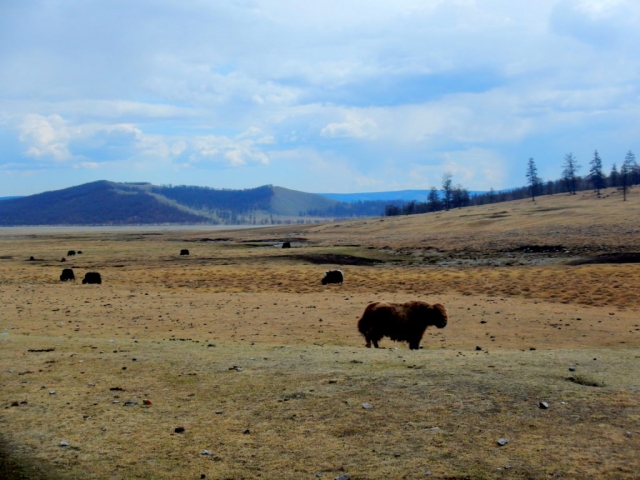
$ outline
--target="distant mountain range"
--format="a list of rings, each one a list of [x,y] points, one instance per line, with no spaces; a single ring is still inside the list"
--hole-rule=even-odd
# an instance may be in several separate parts
[[[269,185],[245,190],[214,189],[194,186],[158,186],[147,183],[119,183],[107,181],[99,181],[68,188],[22,197],[6,198],[0,202],[0,226],[33,225],[121,225],[154,224],[254,224],[304,223],[319,218],[338,218],[382,215],[387,202],[379,200],[351,203],[342,202],[322,195],[307,193]]]

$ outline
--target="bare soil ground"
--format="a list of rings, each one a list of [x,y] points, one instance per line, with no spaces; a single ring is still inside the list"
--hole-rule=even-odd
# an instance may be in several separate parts
[[[333,478],[346,473],[353,479],[424,478],[639,478],[640,465],[640,266],[633,261],[640,248],[639,201],[632,196],[624,204],[616,192],[598,198],[588,193],[414,216],[236,231],[117,231],[4,229],[0,237],[0,478],[86,479],[157,478],[270,479]],[[366,349],[355,325],[368,302],[412,300],[444,303],[451,318],[445,330],[427,329],[421,351],[384,339],[381,349]],[[323,271],[337,267],[345,271],[345,285],[320,285]],[[102,273],[103,285],[81,285],[82,276],[90,270]],[[77,282],[57,280],[63,268],[74,268]],[[84,252],[61,263],[70,248]],[[292,249],[279,248],[281,241],[291,241]]]

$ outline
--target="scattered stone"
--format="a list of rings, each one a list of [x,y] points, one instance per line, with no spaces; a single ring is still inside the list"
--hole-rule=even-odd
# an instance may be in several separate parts
[[[632,437],[632,433],[630,431],[626,431],[625,434],[625,435],[627,438],[631,438]]]
[[[543,409],[547,409],[549,408],[549,404],[546,402],[543,401],[539,403],[539,408]]]
[[[52,395],[56,394],[56,391],[54,390],[49,390],[49,394]]]
[[[70,445],[69,442],[65,441],[61,441],[60,444],[61,447],[66,447]]]
[[[369,403],[363,403],[362,406],[363,409],[372,409],[373,407],[373,405]]]
[[[216,413],[215,414],[219,415],[224,413],[223,412],[222,410],[218,410],[214,412]]]
[[[146,399],[144,399],[143,402],[144,405],[152,405],[152,402],[150,400]]]
[[[134,406],[138,404],[138,402],[134,401],[128,401],[124,403],[123,402],[123,406]]]
[[[212,456],[213,454],[207,450],[205,449],[204,449],[201,451],[201,455],[207,455]]]
[[[233,366],[228,369],[230,370],[234,370],[240,372],[244,371],[243,370],[243,368],[238,366]]]
[[[334,478],[334,480],[350,480],[350,475],[348,474],[342,474]]]
[[[572,372],[576,370],[576,367],[574,366],[570,366],[569,369],[569,371],[573,371]]]
[[[179,426],[174,429],[175,434],[176,433],[183,433],[185,432],[185,428],[183,426]]]
[[[499,439],[497,442],[498,445],[500,446],[504,446],[508,444],[509,442],[509,440],[507,439]]]
[[[88,383],[87,386],[92,387],[96,385],[93,383]]]
[[[476,351],[480,351],[483,349],[479,346],[476,346],[475,349]]]
[[[243,431],[243,434],[250,434],[250,429],[247,429]]]

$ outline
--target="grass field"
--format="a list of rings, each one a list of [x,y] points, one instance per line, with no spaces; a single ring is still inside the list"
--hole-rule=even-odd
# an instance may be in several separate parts
[[[0,237],[0,478],[85,479],[253,479],[335,478],[346,473],[353,479],[640,478],[640,268],[637,263],[597,263],[613,257],[629,262],[640,249],[639,202],[633,196],[624,204],[615,192],[603,195],[559,196],[415,216],[235,231],[155,231],[2,229]],[[450,323],[442,330],[428,328],[419,351],[384,338],[381,349],[366,349],[355,323],[371,301],[404,301],[412,299],[446,305]],[[337,267],[345,273],[345,285],[320,285],[323,272]],[[87,271],[100,271],[103,285],[82,285],[80,280]],[[73,268],[77,282],[59,282],[61,268]],[[84,251],[61,263],[69,249]],[[287,239],[292,249],[277,248]]]

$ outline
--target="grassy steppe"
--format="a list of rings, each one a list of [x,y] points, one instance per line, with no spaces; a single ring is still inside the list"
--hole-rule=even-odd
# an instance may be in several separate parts
[[[352,479],[423,478],[637,478],[640,467],[640,269],[636,263],[589,263],[597,255],[640,252],[637,199],[623,203],[616,192],[604,196],[553,197],[425,215],[237,231],[169,231],[4,230],[0,231],[0,470],[8,478],[112,479],[155,478],[332,478],[347,472]],[[366,349],[354,325],[369,301],[402,301],[413,299],[445,303],[451,320],[445,330],[427,329],[421,350],[409,351],[406,345],[383,340],[381,349]],[[101,271],[103,285],[58,282],[62,267],[72,267],[79,278],[87,271]],[[330,267],[345,271],[345,285],[321,286],[320,277]],[[527,252],[522,246],[563,246],[560,251]],[[84,252],[60,263],[69,248]],[[282,240],[292,240],[293,249],[276,248]],[[192,251],[189,257],[177,255],[183,247]]]

